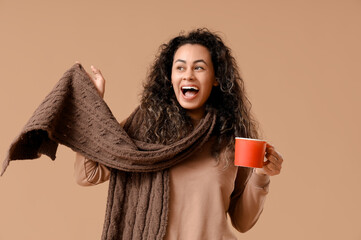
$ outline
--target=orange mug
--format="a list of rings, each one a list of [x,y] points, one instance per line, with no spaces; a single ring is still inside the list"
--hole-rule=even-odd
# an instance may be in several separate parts
[[[265,155],[267,142],[263,140],[256,139],[244,138],[236,137],[235,142],[235,159],[234,164],[237,166],[249,167],[254,168],[262,168],[264,163],[264,159]]]

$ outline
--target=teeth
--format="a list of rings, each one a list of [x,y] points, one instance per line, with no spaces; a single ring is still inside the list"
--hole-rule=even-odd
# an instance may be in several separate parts
[[[194,90],[198,91],[199,89],[197,87],[193,86],[186,86],[182,87],[182,90]]]

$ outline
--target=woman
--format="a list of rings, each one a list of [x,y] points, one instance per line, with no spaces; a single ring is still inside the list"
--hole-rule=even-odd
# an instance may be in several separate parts
[[[205,144],[203,148],[180,163],[170,169],[170,193],[168,221],[165,239],[236,239],[229,228],[227,222],[227,212],[230,217],[233,225],[239,232],[244,232],[250,229],[257,221],[263,209],[264,202],[268,191],[269,177],[280,173],[283,160],[280,154],[271,145],[267,145],[266,156],[267,160],[262,169],[254,169],[237,167],[232,164],[233,158],[235,137],[258,138],[257,126],[250,113],[250,104],[245,94],[244,84],[237,69],[236,61],[232,56],[229,48],[225,46],[220,37],[206,29],[198,29],[186,35],[179,35],[161,46],[160,53],[153,64],[149,75],[145,84],[140,106],[143,111],[143,120],[140,131],[147,134],[140,136],[131,136],[152,143],[171,144],[189,134],[208,111],[215,111],[217,116],[216,126],[209,141]],[[78,184],[87,186],[101,183],[108,180],[110,172],[108,168],[77,154],[75,165],[75,174]],[[104,97],[105,81],[99,69],[92,66],[93,81],[100,95]]]

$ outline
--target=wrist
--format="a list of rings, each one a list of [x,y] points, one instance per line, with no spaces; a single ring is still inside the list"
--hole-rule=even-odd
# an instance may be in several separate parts
[[[262,170],[264,169],[258,168],[254,168],[253,171],[254,173],[260,176],[266,176],[267,174]]]

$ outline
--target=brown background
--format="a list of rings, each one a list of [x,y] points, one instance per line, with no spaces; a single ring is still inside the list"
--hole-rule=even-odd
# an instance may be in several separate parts
[[[330,239],[361,239],[360,221],[361,207],[360,169],[361,117],[360,105],[361,71],[361,1],[355,0],[244,1],[135,1],[128,3],[117,1],[20,1],[0,0],[0,70],[1,82],[0,107],[1,111],[0,138],[0,158],[5,158],[8,147],[38,105],[65,71],[78,59],[87,69],[93,64],[101,68],[107,80],[107,85],[105,98],[118,120],[124,119],[137,105],[142,82],[160,44],[182,31],[204,26],[219,32],[231,49],[239,64],[253,107],[254,112],[261,124],[264,138],[274,144],[283,155],[285,159],[282,175],[272,178],[271,190],[263,214],[255,227],[245,234],[239,234],[239,239],[275,239],[279,240]],[[86,188],[77,186],[73,178],[74,153],[61,145],[54,163],[45,156],[38,160],[13,162],[0,180],[0,240],[38,239],[100,239],[104,216],[107,191],[107,184]]]

